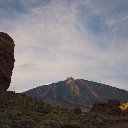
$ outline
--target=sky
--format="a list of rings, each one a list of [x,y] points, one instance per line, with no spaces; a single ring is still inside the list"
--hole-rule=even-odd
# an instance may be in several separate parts
[[[76,79],[83,79],[105,84],[115,87],[123,89],[128,90],[128,0],[0,0],[0,31],[8,33],[13,39],[15,43],[15,65],[12,76],[11,84],[8,90],[17,92],[21,92],[40,86],[64,80],[68,77],[73,77]]]

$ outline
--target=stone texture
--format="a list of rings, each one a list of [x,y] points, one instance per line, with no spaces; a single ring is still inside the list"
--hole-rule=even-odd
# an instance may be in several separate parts
[[[11,81],[12,71],[14,67],[14,61],[15,63],[14,54],[14,49],[15,45],[13,40],[7,33],[1,32],[0,33],[0,91],[5,91],[9,88]]]

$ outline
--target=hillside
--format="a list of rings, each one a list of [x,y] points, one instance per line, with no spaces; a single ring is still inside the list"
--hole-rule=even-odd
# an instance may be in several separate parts
[[[122,102],[127,102],[128,96],[128,91],[127,91],[110,86],[99,83],[94,82],[82,79],[75,79],[71,77],[70,77],[66,79],[66,80],[55,83],[53,83],[49,85],[40,86],[29,90],[25,92],[22,93],[25,94],[34,98],[41,99],[42,99],[53,105],[61,106],[66,107],[72,107],[84,105],[85,106],[90,106],[96,102],[102,102],[111,99],[117,99]]]
[[[93,128],[106,128],[110,128],[116,125],[116,127],[120,126],[120,124],[123,128],[127,128],[128,123],[128,117],[127,115],[123,116],[119,115],[115,116],[102,114],[93,112],[81,112],[75,109],[70,111],[65,109],[52,107],[41,100],[42,101],[35,99],[35,100],[30,97],[24,95],[19,93],[4,91],[5,92],[0,92],[0,128]]]
[[[35,126],[41,119],[41,116],[50,112],[51,111],[51,107],[47,104],[46,104],[42,101],[37,100],[33,100],[32,98],[19,93],[15,93],[11,91],[0,91],[0,128],[31,128]]]

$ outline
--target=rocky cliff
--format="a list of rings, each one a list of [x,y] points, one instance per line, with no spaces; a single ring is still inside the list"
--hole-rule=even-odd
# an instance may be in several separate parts
[[[8,89],[10,85],[11,81],[12,71],[14,67],[14,61],[15,63],[14,54],[14,47],[15,45],[13,40],[7,33],[1,32],[0,33],[0,91],[4,91]]]

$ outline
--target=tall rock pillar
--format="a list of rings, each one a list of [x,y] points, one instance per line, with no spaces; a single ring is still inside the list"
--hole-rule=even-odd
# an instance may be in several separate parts
[[[12,71],[14,67],[14,61],[15,63],[14,54],[14,49],[15,45],[13,40],[7,33],[1,32],[0,33],[0,91],[5,91],[9,88],[11,81]]]

